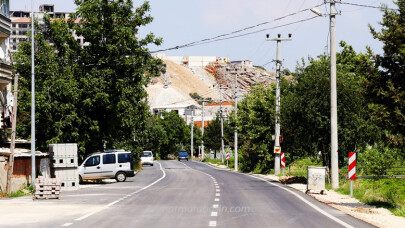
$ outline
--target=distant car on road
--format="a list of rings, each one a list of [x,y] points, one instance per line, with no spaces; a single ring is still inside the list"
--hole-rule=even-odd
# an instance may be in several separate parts
[[[165,84],[164,87],[166,89],[169,87],[168,84]]]
[[[182,160],[183,159],[187,161],[188,161],[188,153],[185,151],[180,151],[178,155],[178,161]]]
[[[79,167],[79,181],[82,182],[85,180],[115,179],[119,182],[124,182],[127,177],[134,177],[134,169],[132,159],[132,152],[120,149],[116,149],[114,150],[107,150],[103,152],[94,153],[84,160],[84,161]]]
[[[153,162],[154,160],[152,151],[143,151],[141,155],[141,161],[142,165],[147,164],[153,166]]]

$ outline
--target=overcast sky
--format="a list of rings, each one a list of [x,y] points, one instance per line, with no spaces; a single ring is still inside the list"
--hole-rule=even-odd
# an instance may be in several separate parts
[[[196,0],[150,0],[151,8],[151,14],[155,20],[149,25],[141,29],[141,35],[151,32],[164,39],[164,44],[159,47],[150,47],[151,51],[168,48],[227,33],[264,22],[272,22],[265,25],[241,33],[251,32],[295,22],[315,16],[312,12],[306,11],[274,22],[277,18],[322,4],[325,0]],[[181,55],[185,56],[194,55],[223,56],[229,57],[233,60],[242,60],[247,59],[252,60],[254,65],[263,65],[268,63],[265,67],[270,70],[274,70],[275,64],[270,62],[276,58],[276,42],[270,41],[265,41],[265,37],[268,32],[273,39],[279,33],[286,38],[290,32],[294,40],[282,43],[282,55],[284,67],[294,70],[297,62],[310,56],[315,57],[325,52],[329,30],[329,19],[325,17],[320,17],[312,20],[275,29],[271,29],[251,35],[192,47],[165,52],[166,55]],[[381,43],[373,39],[369,31],[368,24],[378,28],[378,23],[382,18],[382,13],[377,9],[341,4],[337,4],[337,9],[343,13],[337,17],[336,42],[343,40],[354,47],[357,52],[364,52],[367,45],[371,47],[377,53],[381,53]],[[55,4],[55,11],[74,11],[76,7],[73,0],[34,0],[34,10],[38,10],[40,4]],[[386,4],[390,7],[396,7],[391,0],[342,0],[343,3],[352,3],[376,6]],[[31,10],[31,0],[10,1],[10,10]],[[328,13],[329,8],[326,4],[316,8],[324,14]],[[135,4],[138,5],[144,1],[134,0]]]

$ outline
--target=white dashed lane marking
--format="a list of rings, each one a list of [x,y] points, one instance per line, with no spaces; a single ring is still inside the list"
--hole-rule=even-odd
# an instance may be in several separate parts
[[[210,221],[209,223],[209,227],[216,227],[217,224],[216,221]]]

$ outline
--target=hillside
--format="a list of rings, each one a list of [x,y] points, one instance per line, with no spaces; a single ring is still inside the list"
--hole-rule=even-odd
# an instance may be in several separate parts
[[[237,68],[233,65],[229,64],[211,64],[206,67],[191,67],[184,65],[177,64],[169,60],[164,60],[166,67],[166,73],[157,78],[153,79],[146,89],[148,93],[148,102],[151,107],[170,106],[179,106],[197,104],[189,95],[191,93],[196,93],[202,97],[207,98],[211,98],[215,101],[219,101],[220,97],[219,91],[217,83],[227,88],[223,90],[224,100],[233,100],[234,86],[234,74],[230,74],[225,68],[230,68],[232,71],[239,70],[238,83],[239,96],[249,93],[251,86],[257,83],[262,83],[266,85],[275,80],[275,74],[253,67]]]

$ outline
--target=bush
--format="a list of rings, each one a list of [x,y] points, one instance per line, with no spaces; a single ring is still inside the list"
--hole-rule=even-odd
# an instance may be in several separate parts
[[[388,148],[388,147],[381,143],[380,143],[368,148],[362,153],[359,153],[359,161],[364,163],[364,171],[366,175],[382,176],[387,174],[387,170],[397,161],[397,156],[398,152],[397,149]]]
[[[287,170],[287,175],[292,176],[300,177],[304,177],[307,178],[307,167],[310,166],[320,166],[322,165],[321,161],[317,159],[305,158],[304,159],[296,160],[290,165],[289,165]]]

